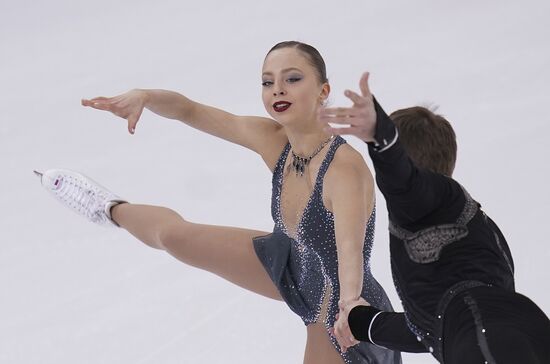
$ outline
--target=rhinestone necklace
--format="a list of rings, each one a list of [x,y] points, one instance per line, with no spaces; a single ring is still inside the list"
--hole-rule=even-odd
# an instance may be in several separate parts
[[[303,157],[299,156],[292,151],[291,150],[292,157],[292,161],[290,165],[291,169],[295,170],[296,176],[303,176],[305,169],[308,165],[312,158],[316,156],[333,138],[333,135],[326,140],[308,157]]]

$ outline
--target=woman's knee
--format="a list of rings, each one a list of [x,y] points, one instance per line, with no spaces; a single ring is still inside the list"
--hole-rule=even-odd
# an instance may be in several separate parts
[[[191,223],[185,220],[176,212],[170,209],[166,209],[166,218],[161,222],[157,228],[157,242],[160,247],[165,250],[169,250],[176,246],[180,246],[188,241],[190,233],[188,233]]]

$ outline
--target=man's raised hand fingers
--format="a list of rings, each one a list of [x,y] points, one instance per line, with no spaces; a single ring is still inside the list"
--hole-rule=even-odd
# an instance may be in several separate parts
[[[365,97],[371,98],[372,96],[372,94],[371,94],[368,82],[369,82],[369,76],[370,76],[369,72],[364,72],[360,80],[360,89],[364,98]]]
[[[355,108],[348,108],[338,107],[336,108],[326,108],[319,112],[318,119],[321,123],[326,123],[349,124],[353,124],[353,120],[358,114],[358,110]]]
[[[344,93],[346,97],[347,97],[357,106],[365,105],[367,102],[367,100],[366,99],[355,92],[350,90],[346,90]]]
[[[328,125],[324,128],[324,132],[334,135],[354,135],[359,137],[359,136],[361,132],[361,128],[357,127],[349,126],[351,127],[343,127],[335,128]]]
[[[357,113],[355,109],[354,108],[342,107],[335,107],[333,108],[324,108],[320,111],[320,115],[323,116],[332,116],[339,117],[352,116],[356,114]]]
[[[318,121],[322,124],[331,124],[350,125],[354,126],[355,117],[350,116],[346,117],[338,117],[327,116],[323,117],[320,117]]]

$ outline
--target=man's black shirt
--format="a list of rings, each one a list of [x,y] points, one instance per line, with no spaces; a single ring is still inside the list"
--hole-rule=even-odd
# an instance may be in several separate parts
[[[506,241],[497,225],[480,209],[480,205],[472,199],[459,183],[449,177],[416,167],[400,144],[398,134],[394,124],[375,100],[377,119],[375,143],[368,143],[376,175],[377,184],[386,200],[390,223],[393,227],[390,236],[391,267],[395,285],[405,310],[405,314],[380,312],[377,308],[360,306],[350,311],[349,324],[355,337],[391,349],[410,352],[433,351],[439,341],[441,332],[440,324],[446,305],[459,290],[479,285],[490,285],[512,291],[514,287],[512,258]],[[465,213],[469,218],[462,219]],[[405,326],[409,330],[403,333]]]

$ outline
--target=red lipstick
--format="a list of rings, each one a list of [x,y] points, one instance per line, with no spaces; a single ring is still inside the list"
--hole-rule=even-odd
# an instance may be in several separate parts
[[[284,101],[279,101],[273,104],[273,109],[277,112],[283,112],[287,110],[292,104],[290,102]]]

